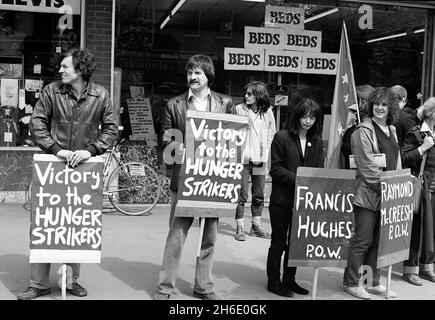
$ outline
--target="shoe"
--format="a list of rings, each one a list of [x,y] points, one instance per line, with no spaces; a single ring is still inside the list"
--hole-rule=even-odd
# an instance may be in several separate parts
[[[421,279],[418,274],[412,273],[405,273],[402,275],[402,279],[411,284],[417,286],[423,286],[423,283]]]
[[[245,241],[244,227],[241,225],[237,225],[237,228],[235,238],[238,241]]]
[[[193,296],[199,298],[203,300],[222,300],[222,298],[215,293],[214,292],[206,293],[201,294],[194,291],[193,294]]]
[[[51,290],[50,288],[44,289],[40,289],[33,287],[28,287],[27,289],[21,292],[17,295],[18,300],[29,300],[37,298],[37,297],[46,295],[50,294]]]
[[[158,292],[156,292],[153,297],[153,300],[169,300],[170,298],[170,294],[166,294]]]
[[[363,286],[349,287],[351,286],[345,286],[344,288],[345,292],[349,293],[351,295],[360,299],[368,300],[372,299],[371,298],[369,294]]]
[[[367,292],[374,294],[386,296],[387,288],[382,285],[378,285],[378,286],[367,288]],[[397,295],[396,294],[394,291],[390,290],[389,293],[389,298],[396,298]]]
[[[72,289],[68,289],[67,287],[66,291],[71,294],[78,297],[84,297],[88,295],[87,290],[77,283],[72,283]]]
[[[292,292],[280,284],[278,285],[268,285],[267,289],[268,291],[283,297],[293,297],[293,292]]]
[[[420,278],[433,282],[435,282],[435,272],[431,270],[429,271],[420,271],[419,276]]]
[[[297,294],[302,295],[307,295],[309,294],[309,290],[305,289],[301,287],[294,281],[288,283],[283,282],[283,286],[287,289]]]
[[[252,223],[252,226],[249,234],[250,236],[254,236],[262,238],[269,239],[271,238],[270,234],[264,231],[264,229],[261,224]]]

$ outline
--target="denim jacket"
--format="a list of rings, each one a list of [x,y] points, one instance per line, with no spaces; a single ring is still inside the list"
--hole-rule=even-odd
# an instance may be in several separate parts
[[[366,118],[356,129],[351,138],[351,150],[354,155],[357,168],[355,196],[353,203],[354,205],[374,211],[380,211],[380,174],[382,171],[375,163],[373,159],[373,155],[380,152],[376,136],[371,118]],[[401,160],[400,153],[399,151],[396,169],[401,169]],[[396,140],[397,140],[396,130],[394,126],[389,126]]]

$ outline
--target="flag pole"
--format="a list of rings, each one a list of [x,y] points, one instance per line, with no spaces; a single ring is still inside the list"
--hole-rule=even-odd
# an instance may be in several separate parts
[[[349,62],[351,73],[353,75],[354,75],[353,68],[350,51],[350,47],[348,44],[347,49],[347,56],[349,60],[350,64]],[[357,105],[356,110],[358,123],[361,123],[360,115],[359,110],[359,105]],[[346,39],[348,39],[347,30],[345,22],[343,20],[343,28],[345,35]],[[355,81],[352,85],[352,90],[355,94],[355,98],[357,96],[356,93]],[[358,99],[357,100],[358,102]]]

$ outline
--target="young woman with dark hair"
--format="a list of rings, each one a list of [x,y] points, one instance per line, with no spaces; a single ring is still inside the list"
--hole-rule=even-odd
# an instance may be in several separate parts
[[[293,113],[288,122],[287,128],[276,133],[271,146],[271,165],[270,174],[272,178],[272,190],[269,207],[272,232],[270,245],[267,260],[268,291],[284,297],[291,297],[294,293],[306,295],[309,291],[299,286],[295,281],[296,267],[288,267],[289,245],[292,218],[296,173],[298,166],[311,167],[323,167],[324,162],[323,151],[323,144],[320,136],[320,125],[321,111],[319,106],[313,99],[304,99],[297,104]],[[284,251],[282,282],[281,279],[281,259]]]
[[[235,216],[236,224],[236,232],[235,239],[239,241],[245,241],[244,226],[244,212],[245,204],[248,198],[248,191],[249,179],[251,176],[252,184],[251,190],[252,196],[251,206],[252,220],[251,229],[249,235],[269,239],[271,235],[265,231],[261,224],[261,217],[264,204],[264,192],[267,164],[269,157],[269,152],[273,137],[276,131],[275,126],[275,119],[272,111],[270,107],[270,101],[267,89],[264,83],[258,81],[254,81],[247,84],[245,88],[245,96],[244,103],[236,106],[235,109],[237,114],[246,116],[248,118],[249,126],[243,157],[243,163],[242,180],[238,203]]]

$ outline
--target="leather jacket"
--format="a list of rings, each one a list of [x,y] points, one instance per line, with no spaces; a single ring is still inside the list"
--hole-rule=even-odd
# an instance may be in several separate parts
[[[60,81],[51,83],[44,88],[31,116],[30,129],[35,138],[37,143],[43,151],[54,154],[63,149],[72,151],[79,150],[86,150],[90,152],[92,156],[103,154],[113,143],[117,137],[118,131],[117,116],[116,116],[110,99],[109,94],[105,88],[90,81],[84,91],[79,98],[74,95],[70,86],[65,85]],[[101,130],[98,129],[101,123]]]
[[[162,117],[161,124],[161,131],[159,135],[159,143],[165,155],[165,149],[174,139],[179,143],[185,139],[186,119],[186,111],[189,105],[188,96],[188,91],[183,94],[170,99],[168,102]],[[220,113],[235,113],[232,98],[229,96],[215,92],[211,90],[209,100],[210,111]],[[171,191],[178,191],[178,182],[180,174],[181,164],[175,164],[172,173],[170,188]],[[175,137],[173,132],[169,129],[175,129],[179,130],[179,136]]]

